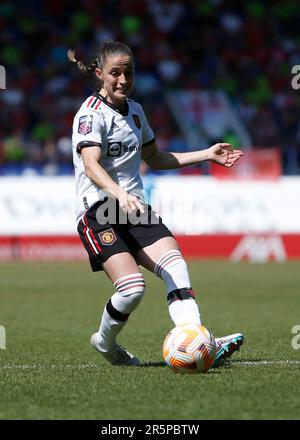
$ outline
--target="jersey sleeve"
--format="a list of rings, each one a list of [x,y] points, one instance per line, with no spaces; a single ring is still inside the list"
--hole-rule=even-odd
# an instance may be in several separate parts
[[[73,128],[72,141],[73,145],[77,152],[77,153],[81,154],[81,150],[86,147],[97,146],[102,147],[102,135],[104,127],[103,117],[100,113],[91,109],[83,108],[76,115],[73,122]]]
[[[144,112],[142,106],[140,106],[140,113],[142,124],[142,147],[144,147],[151,144],[155,141],[155,138],[154,133],[149,124],[146,117]]]

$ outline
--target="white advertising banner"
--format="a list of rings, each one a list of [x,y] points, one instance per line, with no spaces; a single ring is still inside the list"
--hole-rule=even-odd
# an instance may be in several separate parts
[[[300,233],[300,178],[282,178],[277,181],[247,181],[237,180],[231,181],[221,180],[211,177],[191,177],[161,177],[156,181],[154,194],[152,198],[156,207],[166,223],[175,233],[182,234],[244,233],[268,233],[272,232],[287,233]]]
[[[272,233],[300,233],[300,178],[285,177],[275,181],[230,181],[218,180],[212,177],[188,176],[165,176],[145,180],[147,192],[154,207],[174,234],[210,234],[223,233],[227,234]],[[0,177],[0,236],[33,235],[70,235],[77,234],[75,220],[75,187],[73,177]]]
[[[20,177],[13,176],[0,178],[0,235],[53,235],[76,234],[75,211],[75,190],[74,179],[71,177]]]

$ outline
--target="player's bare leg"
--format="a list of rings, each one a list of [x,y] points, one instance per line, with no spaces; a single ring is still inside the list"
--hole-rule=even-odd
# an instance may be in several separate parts
[[[139,360],[126,349],[118,344],[116,340],[117,336],[126,324],[130,314],[138,305],[144,294],[145,286],[143,276],[139,271],[135,261],[130,253],[124,252],[112,256],[103,264],[103,268],[115,286],[116,292],[107,303],[104,309],[100,325],[99,331],[91,336],[91,343],[112,365],[122,365],[131,366],[140,364]]]

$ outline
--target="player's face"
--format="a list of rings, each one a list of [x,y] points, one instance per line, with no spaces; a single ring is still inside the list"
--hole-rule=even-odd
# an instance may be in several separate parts
[[[103,69],[96,69],[96,74],[103,82],[101,93],[105,96],[108,101],[116,105],[120,105],[129,95],[133,89],[134,79],[134,64],[131,58],[126,55],[119,55],[117,56],[108,57]]]

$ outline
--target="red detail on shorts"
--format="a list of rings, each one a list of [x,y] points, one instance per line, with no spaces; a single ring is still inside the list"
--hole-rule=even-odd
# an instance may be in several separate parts
[[[86,213],[84,216],[85,223],[88,227],[89,228],[89,232],[93,241],[94,244],[99,252],[102,253],[102,250],[98,242],[95,237],[92,229],[89,225],[87,220]]]
[[[88,238],[86,234],[87,228],[88,227],[84,227],[83,232],[85,240],[89,248],[95,256],[97,255],[90,243]]]

